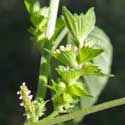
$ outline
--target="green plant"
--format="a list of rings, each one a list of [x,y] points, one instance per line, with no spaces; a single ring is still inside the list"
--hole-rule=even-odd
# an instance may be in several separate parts
[[[112,53],[112,47],[106,35],[99,28],[95,27],[95,17],[94,8],[89,9],[86,14],[81,13],[80,15],[72,14],[65,6],[63,9],[61,18],[57,18],[58,7],[59,5],[59,0],[50,0],[50,7],[41,7],[38,0],[24,0],[27,10],[30,15],[30,19],[32,23],[32,26],[29,30],[33,37],[32,37],[38,46],[42,54],[40,66],[38,89],[36,99],[32,101],[32,95],[31,97],[30,92],[24,83],[20,88],[19,94],[22,101],[20,105],[24,106],[26,119],[25,124],[28,125],[45,125],[62,123],[62,122],[73,119],[74,120],[70,122],[76,122],[80,121],[82,117],[88,114],[99,111],[116,106],[120,105],[125,104],[125,98],[118,99],[113,101],[106,102],[102,104],[96,106],[92,106],[95,102],[108,79],[108,77],[112,77],[114,75],[109,74],[110,70],[111,61]],[[40,117],[44,115],[45,111],[46,103],[49,101],[53,102],[53,112],[41,120],[40,121]],[[48,100],[47,101],[45,97],[47,92],[48,87],[52,96],[50,100]]]

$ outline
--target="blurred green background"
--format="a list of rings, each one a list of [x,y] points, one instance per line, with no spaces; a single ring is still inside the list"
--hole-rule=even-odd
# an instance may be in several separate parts
[[[35,44],[30,41],[30,35],[27,31],[30,25],[29,17],[24,6],[23,0],[0,0],[0,125],[22,125],[23,120],[22,115],[23,110],[19,105],[18,96],[17,98],[16,92],[19,88],[20,84],[24,81],[28,82],[28,87],[35,93],[37,85],[38,70],[39,68],[40,53],[37,48]],[[114,52],[112,69],[112,73],[116,75],[116,77],[110,79],[107,85],[101,95],[97,103],[99,103],[110,100],[118,98],[125,96],[125,40],[124,42],[125,36],[125,0],[61,0],[60,11],[61,9],[61,5],[65,5],[73,12],[78,12],[78,13],[87,11],[88,7],[94,6],[96,12],[97,20],[96,24],[103,29],[107,33],[111,40],[114,47]],[[84,123],[86,125],[125,125],[125,106],[121,106],[108,110],[90,115],[85,118]],[[49,1],[45,0],[41,0],[41,5],[48,5]],[[83,123],[80,124],[83,125]]]

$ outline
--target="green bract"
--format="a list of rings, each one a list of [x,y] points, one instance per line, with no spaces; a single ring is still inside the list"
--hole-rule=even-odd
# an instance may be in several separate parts
[[[76,40],[75,39],[75,43],[78,47],[82,47],[84,44],[85,39],[86,39],[90,32],[94,29],[95,23],[95,17],[94,8],[90,8],[86,14],[85,15],[82,13],[79,15],[76,14],[72,15],[64,6],[63,8],[63,13],[64,21],[69,30],[75,38]]]
[[[63,82],[62,80],[61,82],[61,78],[58,82],[52,81],[52,85],[50,86],[49,84],[48,86],[50,89],[54,91],[54,93],[52,99],[56,108],[56,110],[58,110],[60,112],[67,112],[74,107],[77,102],[79,101],[79,97],[83,96],[84,97],[92,97],[92,95],[88,93],[85,89],[83,85],[84,84],[77,81],[74,81],[72,84]]]
[[[41,8],[40,6],[40,3],[36,0],[25,0],[25,4],[27,9],[31,16],[30,18],[32,23],[32,27],[30,27],[29,32],[33,35],[33,39],[37,42],[40,48],[44,46],[46,39],[45,41],[45,37],[47,22],[49,9],[50,8],[46,7]]]
[[[75,83],[73,84],[69,87],[69,92],[72,96],[76,97],[74,96],[78,97],[76,96],[80,97],[83,96],[83,97],[87,96],[88,97],[92,97],[92,96],[88,91],[87,93],[87,89],[86,91],[84,87],[83,88],[83,83],[79,82],[75,81],[77,82],[73,82]]]
[[[114,75],[108,74],[103,73],[101,69],[97,66],[93,64],[86,64],[82,67],[82,71],[83,75],[90,75],[103,76],[110,76],[110,77]]]
[[[82,46],[84,47],[80,48],[80,51],[78,56],[78,60],[79,64],[83,63],[82,64],[90,61],[95,57],[101,54],[103,51],[102,49],[97,49],[91,48],[87,46]]]
[[[33,25],[34,26],[30,28],[29,31],[33,34],[34,38],[34,40],[38,42],[39,46],[43,46],[45,42],[45,35],[47,23],[47,18],[48,18],[46,14],[44,14],[45,9],[47,12],[48,10],[48,8],[44,7],[46,8],[44,8],[39,11],[35,13],[31,16],[31,21]]]
[[[25,4],[26,7],[28,12],[32,14],[39,11],[40,9],[40,3],[36,0],[24,0]]]
[[[77,67],[78,66],[76,57],[77,55],[77,49],[74,45],[74,47],[69,44],[67,44],[66,47],[62,46],[60,46],[60,48],[55,50],[55,51],[46,50],[47,52],[51,54],[51,55],[62,63],[62,64],[67,65],[71,67]]]
[[[78,69],[71,68],[62,66],[58,66],[58,68],[56,69],[62,78],[66,83],[70,83],[71,84],[79,78],[81,74],[81,71]]]

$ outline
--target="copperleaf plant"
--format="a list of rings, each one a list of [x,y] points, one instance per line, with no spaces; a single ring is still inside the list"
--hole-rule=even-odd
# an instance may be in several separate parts
[[[95,26],[96,18],[93,6],[85,13],[77,14],[73,14],[65,7],[62,8],[62,15],[59,17],[57,17],[58,8],[59,4],[59,0],[50,0],[50,7],[41,7],[41,6],[38,0],[24,0],[25,5],[27,10],[29,14],[32,25],[29,29],[29,31],[32,35],[32,39],[37,45],[42,54],[41,59],[39,73],[39,80],[37,94],[34,100],[32,98],[31,91],[27,87],[25,83],[22,84],[18,93],[20,96],[21,101],[20,105],[24,107],[26,119],[24,123],[26,125],[46,125],[63,123],[65,121],[73,119],[72,124],[77,121],[76,125],[80,121],[82,117],[91,113],[109,108],[114,106],[121,105],[125,103],[125,99],[124,98],[108,102],[95,106],[93,106],[102,90],[106,84],[109,77],[114,76],[110,74],[110,70],[112,59],[112,46],[106,34],[102,30]],[[45,116],[45,112],[49,109],[46,109],[46,103],[51,101],[53,105],[53,111],[47,116]],[[48,100],[45,98],[47,94],[47,87],[51,93],[51,98]]]

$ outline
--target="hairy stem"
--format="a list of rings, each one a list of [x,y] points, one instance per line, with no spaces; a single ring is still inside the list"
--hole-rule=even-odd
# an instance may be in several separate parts
[[[39,81],[37,93],[37,98],[40,97],[45,98],[46,92],[46,86],[48,82],[48,78],[50,74],[50,68],[51,70],[50,63],[50,58],[47,54],[47,57],[44,51],[44,54],[42,58],[41,59],[40,70]],[[57,15],[59,4],[59,0],[50,0],[49,14],[48,25],[47,23],[46,38],[49,40],[51,38],[54,33],[56,21]]]
[[[54,33],[56,21],[58,10],[59,4],[59,0],[51,0],[50,3],[49,14],[49,18],[47,26],[46,37],[48,39],[50,39]]]
[[[36,97],[39,98],[40,97],[44,99],[46,95],[46,90],[47,90],[46,86],[48,82],[48,79],[50,75],[51,70],[50,63],[50,59],[49,55],[45,55],[45,53],[42,58],[41,56],[40,68],[39,77],[39,81],[38,86],[37,93]]]
[[[84,109],[80,111],[75,112],[70,114],[65,115],[56,117],[57,118],[46,120],[48,121],[42,120],[36,123],[32,124],[33,125],[50,125],[50,124],[52,125],[60,123],[66,121],[73,119],[78,117],[87,115],[93,113],[107,109],[117,106],[119,106],[125,104],[125,98],[120,98],[122,99],[118,99],[111,101],[107,102],[97,105],[93,106],[89,108]]]

